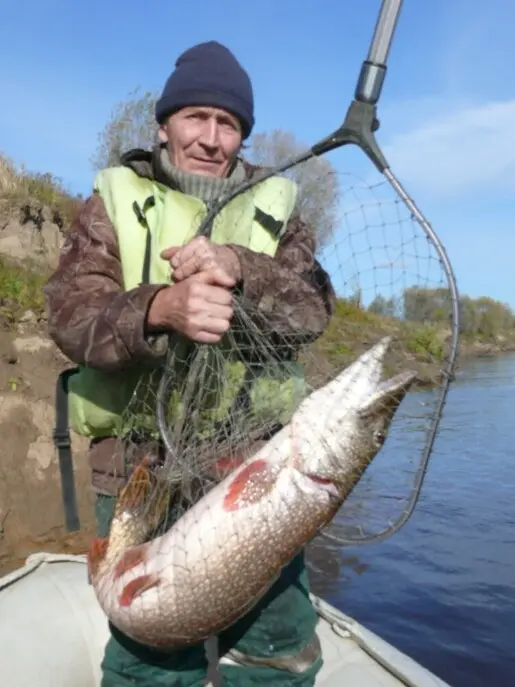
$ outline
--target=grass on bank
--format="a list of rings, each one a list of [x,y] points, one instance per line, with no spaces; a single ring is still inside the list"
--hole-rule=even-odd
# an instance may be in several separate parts
[[[402,340],[402,345],[412,354],[423,359],[429,357],[438,361],[443,359],[444,345],[441,332],[435,327],[405,323],[370,313],[347,301],[339,300],[337,306],[336,313],[327,331],[317,343],[316,349],[328,358],[329,362],[338,365],[352,358],[383,335],[392,334]],[[26,311],[31,310],[39,320],[44,315],[45,305],[43,287],[49,275],[49,271],[28,262],[14,262],[0,255],[0,313],[4,326],[10,327],[15,326]]]
[[[18,166],[6,156],[0,154],[0,197],[3,207],[20,206],[27,202],[39,202],[54,212],[58,213],[64,225],[71,221],[75,213],[80,199],[67,191],[60,179],[49,173],[36,173],[26,170],[23,165]]]
[[[64,225],[71,221],[79,201],[66,190],[60,179],[49,173],[44,174],[29,172],[22,166],[18,166],[7,157],[0,154],[0,200],[5,207],[5,203],[20,206],[25,202],[35,201],[59,213]],[[399,322],[365,311],[349,301],[340,300],[329,330],[323,337],[318,347],[334,362],[339,363],[342,358],[352,358],[357,350],[361,348],[360,342],[368,339],[376,341],[379,333],[400,333]],[[49,274],[31,263],[14,263],[0,256],[0,314],[5,326],[16,325],[23,313],[31,309],[39,320],[44,310],[43,286]],[[407,331],[401,333],[409,350],[418,355],[430,354],[439,358],[443,350],[436,331],[430,328],[408,326]]]
[[[349,301],[340,299],[337,304],[336,311],[327,331],[311,348],[314,353],[325,358],[330,366],[340,367],[348,363],[383,336],[392,334],[397,342],[397,349],[408,353],[413,359],[426,364],[438,364],[444,361],[447,350],[446,338],[451,334],[448,330],[436,324],[405,321],[370,312]],[[40,321],[46,307],[42,288],[50,275],[50,269],[43,270],[40,265],[27,261],[14,261],[0,255],[0,316],[3,326],[9,328],[15,326],[26,311],[31,310]],[[515,329],[499,331],[495,338],[475,336],[465,333],[461,335],[461,347],[466,349],[482,343],[496,344],[503,341],[515,344]]]
[[[401,320],[364,309],[352,300],[339,299],[336,311],[328,330],[316,343],[312,349],[330,365],[340,367],[349,362],[384,335],[392,334],[398,340],[398,350],[408,354],[423,364],[439,365],[444,359],[447,349],[446,339],[450,332],[439,323],[424,323]],[[27,171],[23,165],[19,166],[0,153],[0,210],[12,206],[20,208],[26,202],[38,202],[52,211],[57,212],[64,226],[71,222],[81,198],[75,197],[67,191],[61,180],[49,173],[41,174]],[[16,263],[0,255],[0,317],[4,326],[15,326],[26,310],[32,310],[39,320],[43,314],[45,305],[42,288],[50,273],[29,262]],[[462,296],[462,318],[466,324],[461,335],[462,348],[472,350],[476,344],[515,344],[515,318],[505,305],[488,298],[472,299]]]
[[[448,333],[444,328],[430,324],[410,322],[372,313],[351,301],[339,299],[335,313],[326,333],[315,343],[314,348],[319,354],[327,358],[329,364],[339,368],[351,362],[358,355],[378,341],[381,337],[389,335],[394,337],[398,353],[408,353],[410,357],[422,363],[438,364],[444,361],[446,350],[445,339]]]
[[[5,258],[0,256],[0,319],[5,329],[16,325],[24,314],[29,310],[34,312],[39,321],[44,313],[45,305],[43,291],[43,286],[50,274],[39,267],[30,263],[15,263]]]
[[[26,203],[38,203],[50,210],[64,227],[71,222],[80,201],[80,197],[74,197],[65,187],[60,179],[49,173],[42,174],[28,171],[23,165],[17,165],[6,156],[0,153],[0,214],[8,216],[11,210],[21,210]],[[14,327],[28,310],[32,311],[39,320],[44,313],[45,305],[42,288],[49,275],[49,270],[44,270],[41,266],[30,260],[16,261],[0,255],[0,322],[3,329]]]

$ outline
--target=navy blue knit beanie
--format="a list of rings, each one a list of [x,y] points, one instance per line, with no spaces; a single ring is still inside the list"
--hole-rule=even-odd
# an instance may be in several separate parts
[[[175,69],[167,80],[161,96],[156,105],[156,120],[161,124],[165,118],[182,107],[198,105],[219,107],[232,113],[240,120],[243,131],[243,138],[248,138],[254,125],[254,106],[252,85],[249,76],[229,49],[215,41],[210,41],[192,47],[179,56],[175,65]]]

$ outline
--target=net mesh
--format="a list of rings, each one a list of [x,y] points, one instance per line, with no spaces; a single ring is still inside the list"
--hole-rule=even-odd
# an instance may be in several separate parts
[[[119,442],[116,457],[123,456],[124,478],[132,478],[119,497],[106,552],[96,552],[106,565],[93,565],[92,580],[102,607],[115,625],[145,644],[186,645],[218,634],[253,606],[293,557],[322,531],[356,541],[384,532],[401,520],[410,504],[444,394],[450,360],[455,354],[452,286],[437,246],[390,183],[367,172],[362,178],[350,173],[336,175],[328,183],[339,188],[338,211],[324,230],[315,252],[317,223],[292,220],[283,234],[293,203],[285,179],[262,181],[227,203],[212,221],[210,237],[214,244],[238,245],[243,279],[232,291],[233,314],[230,327],[218,344],[197,344],[178,334],[156,335],[150,343],[156,350],[155,361],[122,374],[120,389],[124,410],[116,420]],[[182,212],[182,245],[197,236],[205,212]],[[153,230],[154,252],[173,241]],[[298,196],[295,202],[302,218],[306,206]],[[132,548],[151,539],[150,549]],[[202,294],[193,293],[197,308]]]
[[[266,254],[256,258],[255,273],[246,273],[244,286],[234,291],[232,327],[217,345],[197,345],[177,336],[170,337],[167,358],[151,366],[135,385],[127,375],[131,398],[122,416],[118,454],[124,455],[126,477],[143,459],[154,477],[145,508],[152,510],[166,492],[169,511],[159,527],[160,533],[290,421],[301,400],[327,383],[386,335],[394,338],[383,367],[385,378],[408,368],[417,372],[416,384],[393,419],[385,445],[340,510],[329,530],[360,539],[390,527],[405,511],[436,411],[451,343],[452,327],[452,299],[447,276],[436,248],[404,203],[384,178],[331,172],[330,184],[339,188],[339,206],[328,230],[327,221],[316,252],[316,263],[303,273],[299,265],[310,263],[308,233],[317,232],[314,224],[295,229],[303,235],[282,240],[279,248],[285,268],[277,268],[270,257],[276,248],[270,226],[256,225],[253,206],[264,207],[267,215],[280,214],[282,191],[270,186],[265,194],[261,183],[229,203],[213,221],[212,240],[241,245]],[[193,238],[203,217],[196,215],[186,239]],[[249,242],[251,225],[258,232],[260,244]],[[301,215],[306,199],[296,198]],[[329,431],[314,426],[320,421],[313,417],[314,432]],[[296,274],[288,278],[288,267]],[[330,181],[319,178],[320,186]],[[161,432],[157,422],[161,412]],[[309,205],[312,220],[313,199]]]

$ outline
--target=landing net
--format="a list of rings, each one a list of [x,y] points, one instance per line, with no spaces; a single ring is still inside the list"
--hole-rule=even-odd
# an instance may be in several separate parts
[[[318,245],[310,271],[289,279],[278,273],[269,256],[262,258],[248,284],[234,293],[234,316],[230,330],[219,345],[198,345],[177,336],[171,336],[166,361],[152,369],[137,386],[124,416],[120,452],[125,456],[128,475],[143,458],[155,467],[156,490],[171,489],[169,522],[175,520],[290,421],[302,400],[331,380],[386,335],[394,338],[384,364],[384,378],[412,369],[418,378],[392,421],[385,444],[340,511],[329,533],[346,543],[373,540],[400,526],[414,506],[426,468],[425,462],[440,411],[454,356],[456,318],[453,289],[438,245],[414,216],[411,208],[365,158],[357,162],[363,173],[338,172],[339,160],[329,169],[314,158],[296,166],[287,176],[298,179],[317,178],[320,189],[331,188],[338,200],[325,216],[322,208],[315,210],[317,188],[310,188],[311,197],[299,196],[297,206],[307,241],[299,243],[293,271],[301,271],[303,246]],[[214,235],[225,212],[236,228],[244,223],[241,196],[237,196],[214,220]],[[340,153],[341,164],[353,157],[348,149]],[[190,231],[193,238],[201,225],[200,217]],[[274,251],[271,238],[265,250]],[[317,233],[317,217],[324,230]],[[258,184],[249,191],[257,197]],[[318,427],[321,418],[311,418]],[[279,252],[289,250],[280,244]]]
[[[387,335],[393,339],[381,371],[384,379],[404,370],[414,370],[417,379],[387,425],[378,454],[347,490],[344,504],[326,535],[345,543],[360,543],[388,536],[406,522],[417,503],[430,459],[457,356],[459,323],[458,296],[450,262],[434,230],[395,176],[374,136],[379,126],[376,110],[386,70],[386,62],[401,3],[395,0],[384,0],[367,59],[363,64],[355,94],[342,126],[312,147],[291,157],[282,156],[276,140],[274,166],[255,174],[192,222],[188,236],[238,244],[260,253],[233,294],[234,317],[229,331],[218,345],[198,345],[176,334],[168,337],[166,360],[150,368],[136,386],[121,423],[119,455],[124,456],[126,477],[143,458],[152,469],[154,489],[169,494],[170,524],[292,420],[303,402]],[[331,412],[326,408],[301,422],[313,421],[313,437],[331,444]],[[302,221],[287,225],[281,219],[288,205],[287,187],[273,182],[281,177],[297,180],[298,191],[292,216]],[[370,434],[377,429],[377,415],[370,419]],[[250,162],[260,162],[258,145]],[[134,385],[128,373],[127,384]]]

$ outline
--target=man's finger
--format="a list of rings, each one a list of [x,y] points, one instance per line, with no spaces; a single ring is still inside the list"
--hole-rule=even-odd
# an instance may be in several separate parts
[[[210,344],[220,343],[222,336],[221,334],[215,334],[207,331],[201,330],[194,338],[194,340],[199,343]]]
[[[160,256],[162,258],[166,260],[170,260],[182,247],[181,246],[177,246],[175,247],[170,247],[161,251]]]
[[[220,335],[228,331],[230,327],[230,323],[225,319],[210,317],[203,323],[201,331],[208,333]]]
[[[228,321],[232,319],[233,313],[233,309],[230,302],[221,302],[217,300],[210,301],[209,316],[209,322],[213,319],[217,320],[221,320]]]
[[[205,244],[196,242],[196,238],[194,240],[172,251],[172,254],[170,258],[177,267],[180,263],[188,261],[195,257],[199,260],[203,259],[205,255],[211,253],[211,252]]]
[[[216,263],[207,259],[204,263],[198,256],[194,255],[190,259],[183,261],[182,260],[178,266],[174,268],[174,273],[178,280],[183,280],[188,277],[202,271],[216,267]]]
[[[231,277],[220,267],[214,267],[200,272],[199,272],[192,277],[202,283],[220,286],[227,288],[233,287],[237,282]]]

